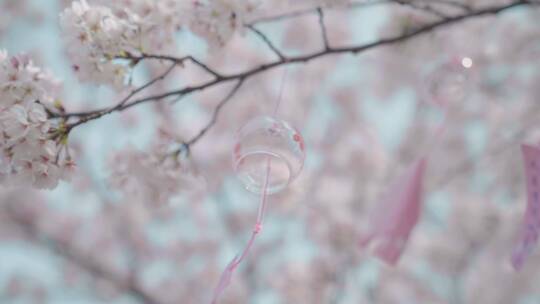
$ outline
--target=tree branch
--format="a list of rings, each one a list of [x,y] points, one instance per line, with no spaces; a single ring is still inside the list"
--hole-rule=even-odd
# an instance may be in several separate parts
[[[133,90],[133,91],[120,102],[118,104],[115,108],[123,106],[130,99],[135,95],[156,83],[156,82],[160,81],[164,79],[170,74],[177,64],[176,62],[172,62],[174,63],[163,73],[157,77],[151,80],[145,84],[138,88]]]
[[[157,60],[168,61],[176,63],[182,66],[186,61],[190,61],[194,64],[198,66],[205,71],[213,76],[218,79],[224,77],[211,68],[194,57],[189,55],[182,57],[177,57],[165,55],[146,54],[142,54],[137,56],[131,54],[127,54],[124,56],[120,56],[116,58],[121,59],[128,59],[135,63],[145,60]]]
[[[319,26],[321,31],[322,38],[324,45],[324,49],[328,51],[329,50],[331,49],[328,39],[327,31],[324,19],[324,13],[322,9],[321,8],[317,8],[317,12],[319,19],[318,17],[319,22]]]
[[[185,142],[183,147],[182,147],[176,152],[179,153],[185,147],[189,152],[189,148],[198,141],[214,126],[217,121],[217,119],[221,110],[236,93],[244,82],[244,78],[240,78],[232,89],[218,104],[214,110],[211,119],[203,129],[195,136],[186,142]]]
[[[284,65],[302,63],[306,63],[321,57],[348,53],[355,55],[378,47],[400,43],[422,35],[466,20],[484,16],[496,15],[503,12],[519,6],[532,5],[538,5],[539,2],[527,0],[520,0],[506,4],[487,7],[427,24],[408,32],[382,39],[369,43],[354,46],[336,47],[308,54],[291,57],[283,57],[276,61],[268,63],[234,74],[224,75],[214,72],[216,77],[212,80],[198,85],[185,87],[175,90],[131,101],[124,104],[119,107],[116,107],[111,111],[110,107],[102,110],[91,111],[86,113],[68,114],[68,115],[81,117],[84,123],[101,117],[112,112],[121,111],[140,104],[150,102],[155,102],[170,97],[175,96],[179,98],[231,81],[242,81],[250,77]],[[145,55],[144,58],[168,60],[175,62],[182,62],[188,59],[196,63],[192,56],[177,58],[167,56],[153,55]],[[206,67],[203,63],[199,65]],[[82,123],[75,123],[78,125]]]
[[[422,4],[418,3],[413,0],[406,1],[404,0],[394,0],[394,3],[401,5],[408,6],[413,9],[421,11],[426,12],[442,19],[445,19],[449,17],[449,16],[440,11],[429,4],[424,3]]]
[[[277,55],[280,60],[284,60],[286,58],[279,50],[269,39],[266,35],[257,29],[256,29],[254,25],[247,25],[247,27],[263,40],[268,47]]]

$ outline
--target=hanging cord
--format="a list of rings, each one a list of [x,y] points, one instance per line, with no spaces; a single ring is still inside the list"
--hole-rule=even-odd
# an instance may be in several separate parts
[[[424,154],[425,157],[432,154],[434,149],[438,146],[444,137],[448,129],[449,119],[449,109],[447,105],[438,105],[438,106],[442,112],[442,120],[438,124],[435,130],[431,136],[431,139],[427,142]]]
[[[240,255],[236,255],[223,272],[221,276],[218,284],[214,291],[214,292],[211,304],[217,304],[224,291],[230,283],[233,274],[238,265],[243,261],[248,254],[254,242],[257,235],[262,231],[264,216],[266,212],[267,200],[267,192],[271,169],[271,160],[270,156],[267,156],[266,161],[266,173],[259,203],[256,221],[255,225],[250,238],[248,242]],[[276,103],[272,115],[273,118],[277,118],[277,114],[281,103],[285,83],[288,73],[288,68],[284,73],[281,83]]]

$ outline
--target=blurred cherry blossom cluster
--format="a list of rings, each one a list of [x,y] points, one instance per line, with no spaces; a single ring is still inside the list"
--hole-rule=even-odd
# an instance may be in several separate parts
[[[111,174],[110,179],[111,186],[121,191],[125,198],[136,198],[142,203],[157,208],[165,206],[176,195],[196,190],[201,181],[181,146],[177,150],[171,149],[175,142],[166,132],[160,131],[155,142],[148,150],[142,151],[130,146],[115,152],[110,161]]]
[[[224,269],[236,268],[218,303],[262,303],[479,304],[538,303],[540,260],[538,246],[537,189],[531,174],[524,174],[520,144],[527,143],[538,149],[540,100],[540,10],[519,0],[431,0],[385,1],[311,0],[75,0],[59,0],[64,8],[59,20],[68,55],[67,64],[81,82],[115,86],[110,95],[79,85],[68,88],[83,96],[62,106],[59,82],[25,56],[11,57],[0,51],[0,262],[0,293],[0,302],[58,303],[68,301],[120,303],[189,304],[208,303]],[[232,161],[235,131],[252,118],[269,113],[278,95],[283,101],[277,115],[298,128],[308,153],[303,171],[285,192],[269,197],[263,233],[239,265],[227,264],[248,238],[257,214],[257,197],[247,192],[235,177]],[[32,191],[3,186],[16,185],[53,189],[75,169],[75,156],[78,166],[70,184],[51,191]],[[31,264],[37,251],[35,262],[52,270],[50,276],[18,268],[17,261]],[[31,51],[36,63],[52,63],[41,46]],[[518,244],[514,263],[521,267],[520,273],[510,267],[512,249]],[[185,43],[196,43],[200,51],[184,51]],[[46,21],[57,27],[59,11]],[[413,161],[429,155],[429,166]],[[444,120],[446,132],[432,134]],[[202,39],[183,39],[184,30]],[[369,249],[390,264],[382,264],[370,254]],[[232,83],[237,81],[237,95],[229,92]],[[62,60],[66,49],[54,50]],[[359,52],[339,52],[359,46]],[[25,250],[10,254],[12,246]]]
[[[55,188],[60,179],[69,179],[70,174],[74,167],[67,145],[67,136],[65,128],[62,124],[54,123],[48,119],[47,107],[53,107],[58,100],[59,82],[50,74],[41,70],[26,56],[18,56],[8,57],[7,52],[0,52],[0,124],[1,128],[0,139],[1,157],[0,178],[16,184],[29,184],[39,188]]]
[[[193,17],[190,22],[190,29],[196,34],[205,39],[209,45],[211,50],[222,47],[230,40],[235,32],[243,29],[246,17],[256,9],[258,0],[218,0],[214,1],[204,0],[198,0],[193,2],[194,4]]]
[[[5,34],[10,28],[16,24],[17,19],[21,18],[26,18],[31,19],[34,24],[38,24],[43,21],[43,14],[39,9],[35,9],[27,0],[22,0],[18,1],[2,1],[0,4],[0,10],[3,11],[2,17],[0,20],[0,35]]]

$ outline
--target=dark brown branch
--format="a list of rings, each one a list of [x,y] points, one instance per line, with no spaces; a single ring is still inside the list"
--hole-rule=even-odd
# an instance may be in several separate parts
[[[520,0],[508,4],[486,7],[471,12],[456,16],[449,17],[445,19],[428,24],[402,34],[361,45],[344,47],[336,47],[309,54],[292,57],[285,57],[276,61],[258,66],[236,74],[223,75],[219,74],[215,79],[195,86],[190,86],[156,95],[143,98],[127,103],[114,110],[121,111],[143,103],[159,101],[172,96],[181,97],[218,85],[231,81],[245,80],[250,77],[281,66],[299,63],[305,63],[326,56],[349,53],[354,55],[369,50],[379,47],[403,42],[438,29],[446,27],[466,20],[484,16],[495,15],[519,6],[539,4],[535,1]],[[109,111],[110,109],[89,112],[76,114],[85,122],[99,118],[114,111]],[[148,55],[147,58],[178,60],[187,60],[185,59],[177,59],[164,56],[156,56]]]
[[[257,29],[256,29],[254,25],[249,25],[245,26],[247,27],[252,31],[265,42],[266,45],[277,55],[280,60],[284,60],[285,58],[285,56],[279,50],[269,39],[266,35]]]
[[[321,8],[317,8],[317,10],[319,25],[321,32],[322,38],[324,45],[324,49],[326,50],[330,50],[331,48],[329,44],[328,38],[327,31],[324,19],[324,13],[322,9]]]

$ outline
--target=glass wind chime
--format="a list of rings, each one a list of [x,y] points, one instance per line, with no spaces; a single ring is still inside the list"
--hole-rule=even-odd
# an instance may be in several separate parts
[[[247,256],[258,234],[262,231],[264,218],[268,202],[268,196],[285,190],[301,172],[305,157],[305,147],[302,135],[287,122],[278,118],[277,113],[281,98],[282,87],[272,116],[261,116],[248,121],[237,133],[233,153],[233,166],[237,177],[248,191],[259,196],[259,202],[257,215],[251,236],[241,253],[233,258],[223,272],[213,294],[212,304],[218,303],[222,294],[230,283],[233,273],[238,266]]]

